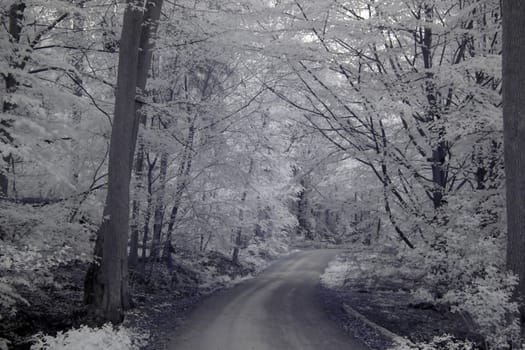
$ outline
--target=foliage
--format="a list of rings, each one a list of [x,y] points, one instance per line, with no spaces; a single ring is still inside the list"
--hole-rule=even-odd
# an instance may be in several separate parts
[[[83,326],[77,329],[68,330],[67,332],[58,332],[57,336],[52,336],[40,334],[34,336],[34,343],[31,347],[32,350],[93,350],[97,349],[120,350],[138,350],[143,345],[146,338],[144,334],[139,334],[122,326],[115,328],[109,324],[107,324],[99,328],[91,328],[87,326]]]
[[[433,303],[466,314],[489,344],[496,347],[517,328],[507,315],[516,313],[516,305],[510,301],[515,281],[505,273],[505,254],[502,150],[500,49],[501,19],[498,1],[383,1],[372,3],[365,1],[326,1],[315,2],[281,1],[271,11],[287,29],[276,39],[281,45],[269,44],[273,56],[285,56],[287,65],[280,66],[280,73],[289,70],[286,80],[268,82],[269,89],[284,102],[297,109],[311,129],[322,135],[328,144],[323,150],[360,163],[355,172],[367,179],[375,178],[377,182],[364,202],[376,224],[365,228],[371,245],[382,245],[391,238],[408,248],[397,251],[402,267],[418,271],[423,283],[412,286]],[[322,178],[331,176],[338,187],[318,192],[331,199],[340,195],[347,200],[362,184],[347,177],[336,177],[337,172],[321,170],[317,178],[308,180],[314,190]],[[343,173],[348,165],[341,161],[332,167]],[[389,267],[379,264],[378,272]],[[323,205],[329,208],[333,201]]]
[[[454,255],[459,252],[449,251],[447,258],[427,257],[421,252],[399,250],[392,242],[375,242],[373,248],[364,249],[356,245],[347,253],[342,255],[335,261],[331,263],[322,276],[322,283],[328,287],[339,290],[356,290],[369,293],[375,293],[403,291],[411,293],[410,305],[426,305],[440,313],[440,317],[449,312],[459,315],[463,321],[456,337],[467,335],[471,339],[484,339],[484,345],[489,349],[502,349],[508,347],[508,340],[514,338],[519,330],[517,319],[508,316],[517,314],[517,305],[512,299],[513,289],[516,283],[515,277],[497,270],[482,253],[465,255],[461,258]],[[436,268],[436,261],[455,264],[453,269],[442,266],[442,270],[429,270],[432,266]],[[420,334],[412,334],[419,340]],[[466,248],[468,244],[461,245]]]
[[[52,268],[71,261],[90,261],[90,256],[92,228],[90,224],[68,223],[67,220],[70,210],[67,206],[60,204],[49,205],[44,207],[20,204],[8,204],[2,203],[0,207],[1,219],[1,225],[3,229],[2,250],[0,257],[0,269],[2,273],[0,280],[0,316],[16,312],[18,308],[30,306],[31,300],[27,300],[19,294],[18,287],[23,286],[30,288],[35,288],[40,284],[51,283],[49,273]]]
[[[140,100],[141,127],[132,178],[132,220],[130,248],[136,255],[132,273],[149,277],[166,278],[153,267],[158,263],[169,265],[177,248],[192,252],[195,262],[211,251],[254,263],[287,251],[296,238],[334,243],[364,243],[360,248],[378,259],[369,266],[339,266],[333,274],[340,285],[353,275],[370,274],[370,279],[387,279],[398,273],[420,299],[465,315],[492,347],[505,341],[516,325],[506,317],[517,309],[510,299],[515,280],[505,272],[505,253],[500,75],[501,19],[498,0],[390,1],[247,1],[242,4],[183,0],[165,4],[148,84]],[[10,310],[21,299],[14,286],[32,280],[40,271],[65,261],[92,258],[92,230],[100,223],[106,178],[108,138],[111,124],[122,5],[105,1],[27,1],[18,19],[20,34],[11,32],[13,0],[1,3],[0,66],[3,109],[0,118],[0,178],[8,185],[0,207],[0,270],[8,272],[0,280],[0,308]],[[447,336],[432,343],[451,342]]]
[[[471,342],[458,340],[451,336],[446,334],[436,337],[427,343],[416,343],[416,344],[409,342],[400,342],[390,349],[393,350],[413,350],[411,349],[425,350],[475,350],[475,345]]]

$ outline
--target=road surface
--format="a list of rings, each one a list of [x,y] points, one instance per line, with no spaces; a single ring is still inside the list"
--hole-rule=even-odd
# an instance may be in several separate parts
[[[315,250],[295,253],[275,263],[257,278],[240,284],[233,288],[222,291],[204,301],[190,316],[188,320],[173,337],[168,345],[168,350],[353,350],[364,350],[368,348],[346,334],[343,329],[326,314],[318,298],[317,283],[328,262],[336,255],[337,251],[331,250]]]

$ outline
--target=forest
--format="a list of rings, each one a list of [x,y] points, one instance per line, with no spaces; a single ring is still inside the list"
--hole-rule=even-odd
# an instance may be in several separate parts
[[[525,1],[511,0],[0,0],[0,316],[0,350],[119,349],[337,350],[344,347],[306,341],[310,326],[300,304],[322,303],[323,321],[315,338],[353,339],[345,349],[434,350],[525,349],[525,64]],[[200,334],[201,345],[178,344],[185,325],[198,333],[199,315],[206,320],[217,316],[213,335]],[[247,337],[257,327],[280,327],[271,312],[297,317],[278,332],[283,341]],[[220,321],[228,312],[222,297],[238,311],[231,319]],[[248,312],[252,328],[233,320]],[[264,323],[252,315],[265,313]],[[236,330],[245,337],[234,341]]]

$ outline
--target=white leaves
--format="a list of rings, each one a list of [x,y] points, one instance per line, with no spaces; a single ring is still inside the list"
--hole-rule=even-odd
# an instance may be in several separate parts
[[[58,332],[56,336],[38,334],[33,337],[33,344],[30,350],[96,350],[100,349],[115,350],[137,350],[146,343],[148,335],[139,333],[123,326],[115,327],[109,324],[106,324],[99,328],[91,328],[87,326],[82,326],[78,329],[74,329],[64,332]]]
[[[460,340],[448,334],[444,334],[439,336],[434,337],[431,341],[427,342],[422,341],[420,342],[414,343],[407,340],[403,341],[403,340],[396,339],[396,344],[388,350],[472,350],[476,349],[475,343],[468,341]]]

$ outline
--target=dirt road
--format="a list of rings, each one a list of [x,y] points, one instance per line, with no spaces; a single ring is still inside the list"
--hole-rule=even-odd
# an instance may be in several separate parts
[[[314,250],[295,253],[275,263],[257,278],[243,283],[231,289],[225,290],[209,298],[192,313],[185,325],[178,330],[168,347],[169,350],[352,350],[364,350],[368,348],[346,334],[325,312],[318,298],[317,285],[320,276],[327,264],[338,253],[333,250]]]

